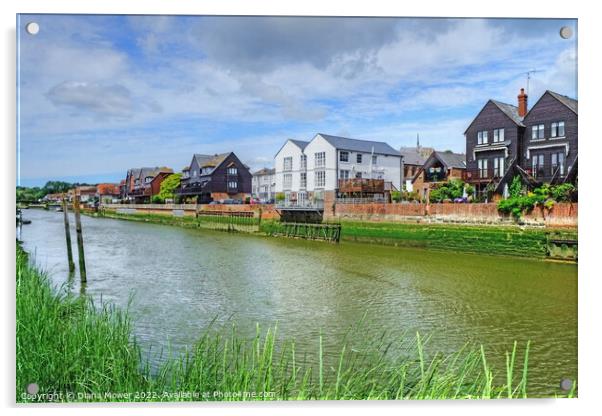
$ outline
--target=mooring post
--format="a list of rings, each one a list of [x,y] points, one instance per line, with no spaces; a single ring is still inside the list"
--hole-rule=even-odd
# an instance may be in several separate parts
[[[73,204],[76,224],[76,228],[78,251],[79,262],[80,276],[81,282],[87,282],[86,273],[84,251],[84,246],[82,232],[81,220],[80,216],[79,195],[75,194]]]
[[[65,234],[67,249],[67,253],[69,268],[69,273],[72,274],[75,269],[72,250],[70,228],[68,214],[68,206],[67,201],[64,196],[62,202],[62,207],[64,216],[64,220]]]

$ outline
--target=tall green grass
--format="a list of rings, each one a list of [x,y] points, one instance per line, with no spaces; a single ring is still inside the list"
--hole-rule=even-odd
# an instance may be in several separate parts
[[[243,338],[235,326],[228,330],[207,330],[192,349],[176,357],[167,357],[157,369],[153,367],[133,339],[130,321],[127,314],[106,305],[96,307],[88,298],[74,295],[66,290],[54,291],[46,276],[29,263],[26,254],[17,247],[17,301],[16,396],[18,402],[45,401],[102,401],[265,400],[420,399],[504,398],[527,397],[528,355],[530,345],[521,348],[515,343],[511,352],[507,354],[505,383],[495,383],[496,378],[482,347],[478,349],[468,345],[453,354],[427,354],[424,340],[419,334],[390,339],[384,336],[365,341],[361,338],[362,329],[350,331],[342,341],[338,356],[330,357],[325,356],[323,335],[316,340],[317,360],[311,362],[297,350],[294,340],[280,341],[277,328],[261,329],[258,325],[253,339]],[[37,397],[24,394],[29,383],[37,383],[40,389]],[[519,364],[516,359],[519,349],[524,351],[524,360]]]

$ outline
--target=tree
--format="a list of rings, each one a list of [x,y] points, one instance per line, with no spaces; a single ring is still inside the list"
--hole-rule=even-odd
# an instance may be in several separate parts
[[[158,195],[163,202],[167,199],[175,199],[175,190],[180,187],[181,179],[181,173],[175,173],[177,174],[172,174],[166,177],[161,184],[160,191]]]

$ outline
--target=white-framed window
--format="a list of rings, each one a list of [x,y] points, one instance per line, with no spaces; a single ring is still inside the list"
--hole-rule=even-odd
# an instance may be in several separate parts
[[[237,189],[238,187],[237,181],[229,181],[228,184],[228,188],[231,189]]]
[[[488,160],[486,159],[478,159],[477,163],[478,165],[479,177],[482,178],[487,178],[488,176]]]
[[[494,177],[502,177],[504,173],[504,158],[502,157],[497,157],[493,159],[494,165]]]
[[[378,160],[378,159],[377,155],[372,155],[371,160],[372,165],[376,165]]]
[[[323,188],[325,185],[325,171],[316,171],[315,173],[314,184],[316,188]]]
[[[339,175],[339,179],[341,179],[345,180],[349,179],[349,175],[350,171],[348,170],[340,170]]]
[[[238,173],[237,168],[235,167],[230,167],[227,169],[227,173],[230,175],[237,175]]]
[[[291,171],[292,169],[292,157],[285,157],[283,160],[283,170],[286,171]]]
[[[339,161],[344,162],[348,162],[349,160],[349,152],[347,151],[340,151],[339,156]]]
[[[557,137],[564,137],[565,135],[565,122],[563,121],[557,121],[559,122],[555,122],[551,123],[551,134],[550,136],[554,138]]]
[[[300,188],[306,188],[307,184],[307,173],[305,172],[301,172],[300,175]]]
[[[544,124],[538,124],[540,125],[536,125],[532,126],[532,140],[540,140],[545,138],[544,133]]]
[[[565,155],[562,151],[557,153],[552,153],[551,158],[551,175],[554,175],[558,169],[558,175],[563,176],[565,171],[564,166],[565,168]]]
[[[362,172],[356,172],[355,174],[355,178],[360,179],[362,178]]]
[[[361,164],[362,162],[362,154],[358,153],[356,156],[356,163]]]
[[[314,154],[315,161],[314,162],[315,168],[321,168],[325,167],[325,152],[318,152]]]
[[[197,175],[197,170],[195,169],[196,170],[192,170],[192,177],[196,177]]]
[[[486,131],[478,131],[477,134],[477,144],[487,144],[488,142],[488,132]]]
[[[494,129],[493,132],[493,142],[503,142],[504,140],[504,129]]]
[[[300,168],[301,170],[305,170],[307,167],[307,156],[303,154],[303,155],[300,156]]]
[[[540,177],[545,176],[544,156],[543,154],[540,154],[536,155],[532,155],[532,176],[535,177]]]
[[[290,174],[284,174],[283,177],[283,188],[289,190],[292,188],[292,174],[288,173]]]

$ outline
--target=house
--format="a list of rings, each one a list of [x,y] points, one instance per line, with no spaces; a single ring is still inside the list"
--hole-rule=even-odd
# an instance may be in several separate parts
[[[165,167],[144,167],[140,168],[135,168],[128,170],[125,181],[125,192],[124,199],[138,203],[146,203],[150,201],[153,194],[152,191],[151,183],[156,176],[161,174],[162,175],[174,173],[172,169]]]
[[[424,164],[426,160],[434,151],[434,149],[430,147],[422,147],[417,139],[417,147],[401,147],[400,150],[403,160],[403,167],[404,169],[403,176],[405,180],[403,184],[403,190],[410,192],[414,191],[412,182],[419,170]]]
[[[96,191],[96,196],[101,203],[115,203],[119,202],[120,196],[120,184],[106,183],[100,183],[102,184],[97,184],[96,188],[97,192]]]
[[[400,189],[403,177],[401,154],[386,143],[382,142],[355,139],[318,133],[310,142],[288,139],[275,156],[276,193],[284,193],[285,203],[300,205],[324,200],[326,196],[335,198],[352,179],[355,184],[364,181],[371,190],[376,180],[382,182],[380,192],[384,193]]]
[[[275,189],[276,185],[275,180],[275,169],[263,168],[253,173],[252,178],[252,193],[253,197],[258,199],[264,203],[272,201],[275,199]]]
[[[243,164],[233,152],[212,155],[194,154],[190,165],[183,170],[180,188],[176,189],[176,194],[181,198],[203,203],[228,199],[234,199],[242,201],[251,194],[252,182],[252,176],[247,166]]]
[[[93,185],[84,185],[80,186],[75,186],[75,194],[79,196],[80,202],[84,203],[92,201],[96,197],[97,191],[97,187]],[[68,191],[71,196],[69,199],[72,200],[72,195],[73,195],[72,191]]]
[[[58,203],[62,202],[63,198],[65,195],[65,193],[52,193],[45,195],[42,199],[42,201],[47,202],[54,203]]]
[[[465,180],[475,186],[477,196],[488,199],[492,194],[507,195],[509,184],[516,175],[520,176],[524,184],[533,187],[544,183],[575,182],[577,173],[577,100],[547,90],[529,111],[527,94],[521,88],[518,98],[517,106],[493,100],[488,101],[465,131],[467,163]]]
[[[466,157],[464,154],[454,153],[450,151],[434,151],[427,159],[414,177],[412,181],[413,190],[419,193],[421,198],[428,199],[429,191],[437,184],[447,182],[452,179],[462,179],[465,173],[466,167]]]

